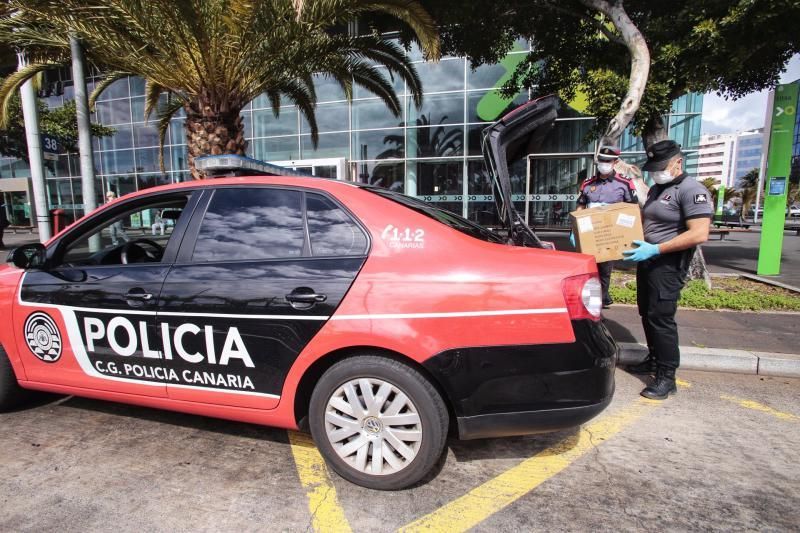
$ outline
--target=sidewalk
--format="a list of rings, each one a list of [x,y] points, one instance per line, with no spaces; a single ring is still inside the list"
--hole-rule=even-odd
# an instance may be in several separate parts
[[[680,309],[676,317],[678,323],[681,347],[681,368],[687,369],[729,372],[785,377],[800,377],[800,344],[796,333],[800,325],[800,314],[731,312],[723,311],[701,311]],[[637,309],[633,306],[615,305],[604,311],[604,321],[621,348],[620,363],[624,365],[641,361],[647,356],[646,342]]]

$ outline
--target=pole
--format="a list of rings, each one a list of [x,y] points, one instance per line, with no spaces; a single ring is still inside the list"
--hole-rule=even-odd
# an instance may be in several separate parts
[[[45,183],[44,166],[39,127],[39,121],[36,96],[34,90],[32,80],[27,80],[20,89],[21,102],[22,106],[32,183],[33,200],[32,204],[35,212],[36,224],[38,228],[40,242],[46,242],[52,237],[48,208]],[[18,68],[24,67],[27,63],[24,53],[20,52],[18,56]]]
[[[80,42],[75,35],[70,35],[70,42],[72,61],[72,74],[74,86],[77,117],[78,137],[83,202],[84,206],[84,214],[88,214],[97,207],[95,190],[95,179],[90,119],[86,81],[83,50]]]
[[[772,125],[772,119],[775,91],[771,90],[768,96],[767,108],[765,112],[765,124],[763,134],[761,163],[759,169],[759,177],[757,187],[757,192],[755,209],[754,214],[754,223],[758,223],[758,211],[761,199],[761,192],[764,188],[770,142],[770,133]]]

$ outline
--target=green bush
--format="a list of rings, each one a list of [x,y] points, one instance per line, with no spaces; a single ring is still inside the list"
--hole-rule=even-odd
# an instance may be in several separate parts
[[[679,306],[698,309],[723,309],[756,311],[771,310],[800,311],[800,297],[788,294],[783,294],[767,291],[761,291],[748,288],[739,288],[734,291],[716,288],[708,289],[703,281],[697,280],[688,282],[681,294]],[[636,304],[636,281],[630,281],[622,285],[612,285],[610,292],[612,298],[616,303]]]

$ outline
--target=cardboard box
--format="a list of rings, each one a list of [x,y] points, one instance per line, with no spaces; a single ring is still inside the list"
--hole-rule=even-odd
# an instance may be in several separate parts
[[[617,203],[604,206],[575,211],[570,213],[577,250],[582,253],[593,255],[598,263],[603,262],[624,259],[622,251],[634,248],[633,240],[644,240],[641,218],[641,213],[638,204],[624,203]]]

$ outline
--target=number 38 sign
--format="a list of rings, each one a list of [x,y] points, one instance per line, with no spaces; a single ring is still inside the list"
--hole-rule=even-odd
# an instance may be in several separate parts
[[[45,134],[42,134],[41,137],[42,143],[43,155],[44,159],[51,160],[57,160],[61,150],[60,144],[57,138],[53,136]]]

